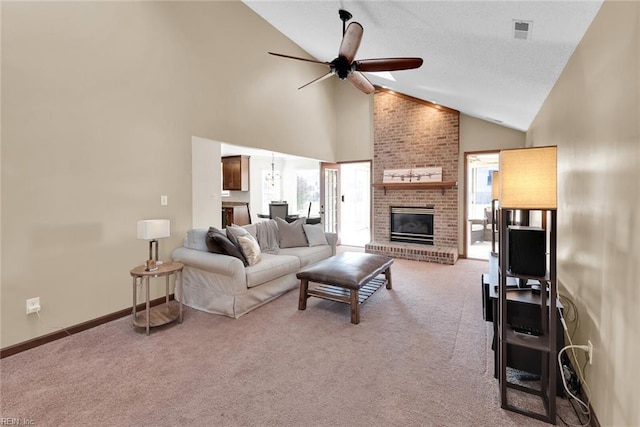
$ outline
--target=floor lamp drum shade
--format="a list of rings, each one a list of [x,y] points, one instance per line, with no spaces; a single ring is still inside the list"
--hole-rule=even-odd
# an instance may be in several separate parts
[[[499,183],[500,185],[499,178],[499,172],[497,171],[492,171],[492,188],[491,192],[492,196],[491,195],[492,200],[496,200],[499,199],[500,190]]]
[[[500,206],[505,208],[541,210],[557,209],[557,146],[552,146],[505,150],[500,151],[500,166],[499,170],[500,184]]]

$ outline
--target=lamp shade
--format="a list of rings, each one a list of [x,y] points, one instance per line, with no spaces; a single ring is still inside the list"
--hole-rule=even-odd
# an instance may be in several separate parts
[[[547,147],[538,147],[500,151],[500,198],[500,206],[505,208],[524,209],[557,209],[557,147],[552,145]]]
[[[491,192],[492,196],[492,200],[496,200],[499,199],[500,195],[499,178],[499,172],[497,171],[492,171],[492,188]]]
[[[170,220],[166,219],[158,219],[156,220],[142,220],[137,222],[137,239],[151,240],[161,238],[170,237]]]

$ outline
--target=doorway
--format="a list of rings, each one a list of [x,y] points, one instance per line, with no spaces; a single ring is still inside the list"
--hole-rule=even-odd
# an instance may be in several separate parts
[[[488,260],[492,250],[492,239],[494,239],[494,213],[492,209],[492,171],[499,171],[499,151],[486,151],[486,152],[465,153],[465,180],[466,184],[465,203],[465,241],[467,258]]]
[[[371,241],[370,219],[371,217],[371,162],[357,162],[341,163],[340,168],[341,186],[342,190],[341,195],[340,221],[342,225],[341,245],[363,247]]]
[[[330,163],[321,163],[321,214],[324,225],[325,231],[338,233],[338,244],[352,246],[363,247],[371,241],[371,161],[347,162],[338,164]]]

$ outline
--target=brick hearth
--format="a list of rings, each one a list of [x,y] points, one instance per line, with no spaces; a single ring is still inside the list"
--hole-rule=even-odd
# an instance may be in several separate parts
[[[458,260],[458,253],[457,248],[440,248],[433,246],[407,243],[391,242],[371,242],[365,245],[365,252],[370,253],[384,255],[395,258],[453,265]]]
[[[384,90],[378,90],[374,96],[374,144],[373,183],[382,183],[384,169],[401,169],[427,167],[442,167],[442,181],[457,181],[459,156],[459,112]],[[382,254],[398,258],[450,264],[454,264],[458,258],[458,203],[457,188],[443,190],[426,188],[414,189],[390,189],[373,188],[373,241],[365,246],[365,252]],[[390,206],[423,207],[434,205],[434,246],[390,241]]]

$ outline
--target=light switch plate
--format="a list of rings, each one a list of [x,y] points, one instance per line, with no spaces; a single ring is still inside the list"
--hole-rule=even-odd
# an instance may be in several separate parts
[[[27,299],[26,302],[26,314],[36,313],[40,311],[40,303],[39,296],[35,298]]]

